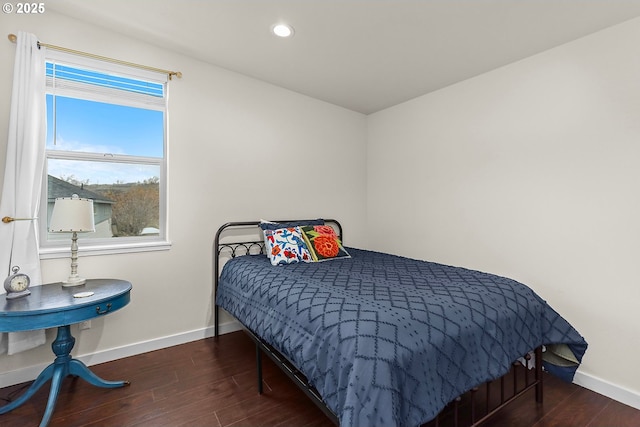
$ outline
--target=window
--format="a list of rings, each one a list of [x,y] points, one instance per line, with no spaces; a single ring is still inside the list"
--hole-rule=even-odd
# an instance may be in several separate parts
[[[78,234],[82,252],[121,252],[125,251],[163,249],[168,246],[166,224],[166,75],[59,52],[47,52],[46,77],[47,128],[45,166],[41,214],[40,233],[41,254],[43,258],[68,250],[69,235],[48,232],[49,220],[56,197],[69,197],[74,194],[94,200],[96,232]]]

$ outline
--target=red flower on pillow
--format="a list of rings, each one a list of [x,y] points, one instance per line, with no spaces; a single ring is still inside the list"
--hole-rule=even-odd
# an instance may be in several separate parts
[[[314,226],[314,231],[315,231],[319,234],[325,234],[335,236],[335,232],[333,228],[331,226],[323,225],[316,225],[318,226]]]
[[[322,234],[313,239],[313,244],[315,249],[318,254],[325,258],[329,258],[336,257],[339,252],[339,246],[336,240],[335,236],[330,235],[326,234]]]

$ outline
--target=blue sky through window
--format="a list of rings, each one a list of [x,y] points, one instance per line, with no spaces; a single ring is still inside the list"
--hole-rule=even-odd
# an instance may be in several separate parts
[[[139,183],[148,182],[151,178],[160,176],[160,167],[155,165],[147,165],[124,163],[85,161],[58,159],[48,159],[48,168],[49,174],[60,179],[66,180],[71,177],[76,182],[92,185]]]
[[[163,122],[163,112],[158,111],[66,97],[56,96],[55,103],[56,113],[54,117],[53,95],[47,95],[47,149],[53,150],[77,151],[98,153],[121,154],[149,157],[163,157],[163,149],[164,129]]]
[[[124,105],[130,97],[127,93],[162,99],[165,85],[48,62],[46,72],[50,87],[55,87],[58,95],[47,94],[47,137],[46,150],[105,154],[106,159],[109,154],[163,159],[164,154],[164,112],[154,109]],[[69,177],[92,184],[139,182],[159,176],[158,166],[145,166],[141,164],[51,159],[48,163],[48,173],[62,179]],[[93,91],[113,97],[114,103],[91,100]],[[83,98],[76,98],[74,90],[79,90]],[[66,88],[71,88],[73,94],[69,96]]]

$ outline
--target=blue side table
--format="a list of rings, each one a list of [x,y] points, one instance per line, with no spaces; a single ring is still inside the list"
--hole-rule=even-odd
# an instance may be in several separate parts
[[[75,343],[75,339],[70,333],[70,325],[111,313],[127,305],[130,300],[131,283],[122,280],[110,279],[89,279],[84,285],[66,288],[59,283],[54,283],[31,288],[31,295],[9,301],[0,294],[0,332],[11,332],[44,329],[58,327],[57,337],[52,344],[52,349],[56,357],[53,363],[44,369],[24,394],[14,401],[0,408],[0,414],[6,413],[18,407],[28,400],[46,382],[51,378],[51,386],[46,409],[39,427],[47,426],[54,411],[62,380],[69,375],[78,376],[91,384],[99,387],[114,388],[129,385],[129,381],[106,381],[97,376],[82,362],[71,357],[70,353]],[[81,297],[73,296],[82,293],[94,292],[91,296]]]

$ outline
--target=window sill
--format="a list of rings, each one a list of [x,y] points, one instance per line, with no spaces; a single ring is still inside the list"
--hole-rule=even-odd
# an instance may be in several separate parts
[[[118,254],[169,250],[171,247],[171,241],[147,241],[145,242],[137,242],[102,245],[79,244],[78,257],[88,256]],[[69,244],[64,246],[46,247],[40,248],[39,255],[40,259],[49,259],[68,258],[70,255],[70,241]]]

